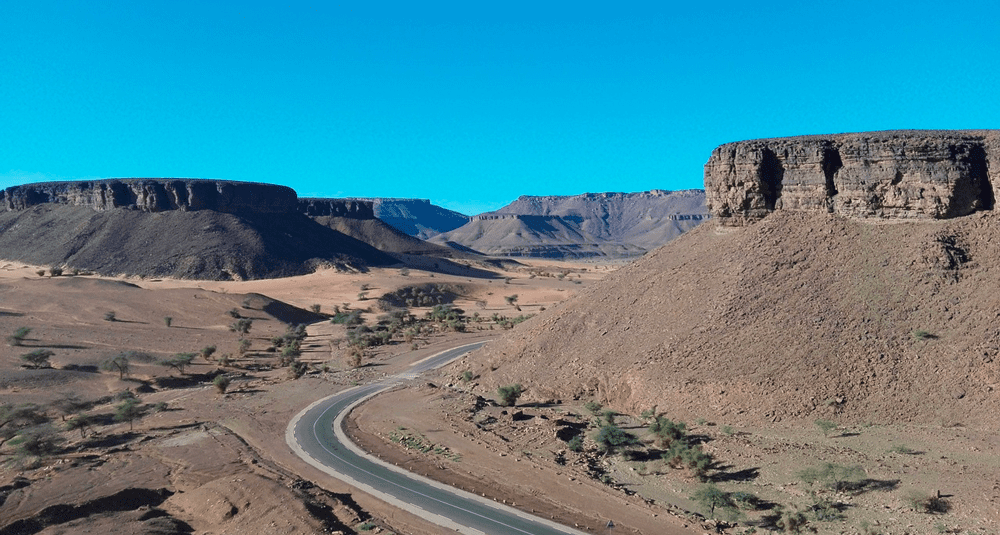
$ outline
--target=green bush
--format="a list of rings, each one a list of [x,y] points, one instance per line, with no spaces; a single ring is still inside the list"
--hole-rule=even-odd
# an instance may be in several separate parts
[[[622,449],[638,445],[640,443],[638,438],[634,435],[612,424],[606,424],[600,428],[593,438],[597,444],[599,449],[606,454],[613,454]]]
[[[720,489],[713,484],[706,484],[695,492],[691,499],[697,502],[703,509],[707,517],[712,518],[716,518],[716,512],[724,512],[727,519],[734,519],[738,514],[738,509],[736,504],[730,494]]]
[[[838,428],[838,424],[832,421],[822,419],[818,419],[814,422],[817,427],[819,427],[824,434],[824,436],[828,437],[830,432]]]
[[[20,346],[30,333],[32,329],[28,327],[21,327],[17,329],[5,339],[10,346]]]
[[[501,386],[498,389],[499,404],[506,407],[515,405],[517,401],[524,391],[524,389],[521,384],[513,384],[515,385]]]
[[[603,405],[596,401],[592,400],[584,403],[584,408],[589,411],[592,415],[596,416],[600,416],[601,412],[603,408]]]
[[[570,451],[579,452],[583,450],[583,446],[584,444],[583,439],[583,435],[578,434],[572,438],[567,442],[567,447]]]
[[[804,482],[808,484],[814,484],[819,483],[824,485],[835,491],[841,491],[846,489],[853,484],[859,483],[867,476],[866,471],[859,465],[848,466],[831,463],[825,463],[817,467],[811,467],[798,472],[798,477]]]
[[[224,375],[217,375],[213,380],[213,384],[216,389],[220,393],[224,394],[227,390],[231,382],[230,378]]]

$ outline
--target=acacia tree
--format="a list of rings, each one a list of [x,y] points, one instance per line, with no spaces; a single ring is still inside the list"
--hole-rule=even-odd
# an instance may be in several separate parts
[[[118,422],[128,421],[130,427],[130,431],[134,430],[134,421],[142,416],[142,408],[139,400],[134,398],[128,398],[116,407],[116,411],[113,419]]]
[[[85,438],[87,429],[92,425],[93,421],[91,416],[83,414],[79,414],[69,419],[65,424],[65,427],[67,431],[79,430],[81,434],[81,438]]]
[[[600,428],[594,437],[594,439],[600,449],[606,454],[615,454],[619,449],[631,447],[639,444],[639,439],[634,435],[624,430],[613,424],[606,424]]]
[[[129,372],[129,353],[120,353],[101,362],[100,367],[103,370],[112,372],[114,371],[118,371],[120,375],[120,379],[123,379]]]
[[[53,351],[45,349],[37,349],[28,353],[21,355],[21,360],[25,362],[24,366],[32,369],[47,368],[51,367],[49,360],[55,354]]]
[[[501,386],[498,389],[499,404],[502,406],[514,406],[521,395],[525,391],[521,384],[513,384],[515,385]]]

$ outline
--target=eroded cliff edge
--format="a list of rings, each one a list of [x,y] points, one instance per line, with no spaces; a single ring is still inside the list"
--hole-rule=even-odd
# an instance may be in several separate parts
[[[147,178],[129,178],[85,181],[49,182],[8,187],[3,191],[0,200],[0,209],[7,211],[23,210],[42,204],[57,204],[88,207],[101,211],[123,208],[147,212],[212,210],[223,213],[287,213],[296,211],[298,204],[297,194],[291,188],[273,184],[195,179]]]
[[[904,219],[939,219],[963,216],[981,210],[992,210],[1000,191],[1000,130],[941,131],[923,130],[891,131],[750,140],[724,144],[715,149],[705,166],[706,199],[709,209],[720,225],[741,226],[760,220],[775,210],[821,211],[859,218]]]

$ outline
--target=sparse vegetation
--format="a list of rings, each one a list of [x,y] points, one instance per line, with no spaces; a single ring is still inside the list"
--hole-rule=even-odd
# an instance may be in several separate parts
[[[241,318],[236,321],[229,326],[230,331],[239,333],[241,336],[246,335],[249,333],[252,327],[252,320],[247,318]]]
[[[320,314],[322,306],[319,304],[313,304],[309,307],[311,311],[316,314]]]
[[[811,467],[798,472],[798,477],[804,482],[811,485],[818,483],[835,491],[843,491],[851,485],[858,483],[866,477],[866,471],[859,465],[846,466],[833,463],[825,463],[818,467]]]
[[[117,422],[128,422],[130,427],[130,431],[134,430],[134,421],[142,416],[142,410],[141,405],[138,399],[132,397],[124,400],[117,406],[114,416],[114,420]]]
[[[468,370],[467,370],[462,373],[460,377],[462,381],[467,383],[473,379],[474,379],[474,376],[472,372]]]
[[[933,334],[926,330],[922,329],[917,329],[912,332],[913,339],[920,341],[924,341],[935,337]]]
[[[225,375],[217,375],[213,380],[213,385],[220,394],[225,394],[228,388],[231,383],[231,379]]]
[[[104,318],[103,316],[104,321],[113,322],[117,321],[116,311],[108,311],[104,313]]]
[[[584,408],[588,411],[595,416],[599,416],[603,408],[602,404],[594,400],[590,400],[584,404]]]
[[[184,368],[191,364],[194,358],[199,354],[190,352],[176,354],[168,359],[162,360],[161,359],[160,364],[166,367],[175,369],[180,373],[184,374]]]
[[[707,517],[712,518],[716,518],[716,512],[723,512],[726,519],[732,519],[738,516],[738,508],[730,493],[724,491],[720,489],[715,485],[710,483],[704,485],[695,492],[691,498],[701,506]]]
[[[24,362],[23,366],[34,369],[45,368],[51,367],[49,360],[54,355],[53,351],[45,349],[36,349],[28,353],[21,355],[20,359]]]
[[[203,348],[200,352],[201,357],[206,361],[210,360],[212,356],[216,351],[217,349],[215,345],[210,345],[212,346],[207,346]]]
[[[172,324],[173,318],[169,316],[165,316],[163,319],[165,324],[168,328],[172,326]]]
[[[49,272],[51,277],[58,277],[62,275],[63,273],[63,268],[54,266],[50,268]]]
[[[940,514],[947,513],[951,508],[950,503],[944,498],[936,494],[930,494],[915,490],[911,490],[906,495],[906,501],[913,510],[923,513],[930,514]]]
[[[130,372],[129,371],[131,353],[121,353],[102,361],[99,368],[106,371],[118,371],[121,379]]]
[[[613,454],[623,449],[635,446],[640,443],[638,437],[628,432],[613,424],[604,424],[597,432],[593,438],[600,451],[609,455]]]
[[[521,384],[512,384],[514,385],[500,386],[498,389],[498,401],[501,406],[514,406],[524,391],[524,389]]]
[[[11,335],[7,336],[6,340],[9,346],[21,346],[24,341],[30,333],[32,329],[28,327],[20,327],[14,331]]]
[[[830,432],[834,431],[839,427],[837,423],[829,420],[821,419],[817,419],[814,423],[823,433],[825,437],[829,437]]]

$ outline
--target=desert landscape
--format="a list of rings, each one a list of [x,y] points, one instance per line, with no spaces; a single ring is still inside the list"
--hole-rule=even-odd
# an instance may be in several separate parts
[[[586,231],[586,241],[557,234],[520,236],[546,255],[489,255],[449,238],[430,244],[377,218],[372,200],[301,199],[266,185],[144,179],[30,185],[5,189],[0,238],[6,245],[41,239],[45,247],[10,247],[0,266],[0,457],[0,534],[67,533],[442,533],[435,517],[415,514],[331,476],[287,442],[291,421],[317,400],[389,379],[394,386],[355,407],[343,422],[345,436],[382,463],[579,532],[652,534],[797,532],[865,534],[996,533],[1000,530],[1000,469],[994,422],[998,406],[997,270],[997,131],[900,131],[739,142],[716,148],[705,167],[705,205],[711,216],[639,258],[598,247],[600,202],[625,198],[609,194],[545,200],[550,214],[481,216],[465,226],[553,219]],[[445,366],[417,374],[409,371],[443,351],[475,342],[486,343]],[[166,223],[186,238],[144,247],[136,242]],[[431,232],[432,224],[410,224],[411,234]],[[637,198],[670,199],[661,192]]]

